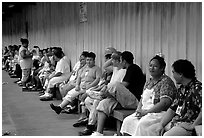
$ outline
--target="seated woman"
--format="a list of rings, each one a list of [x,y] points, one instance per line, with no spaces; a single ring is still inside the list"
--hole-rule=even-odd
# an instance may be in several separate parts
[[[151,59],[149,63],[149,70],[151,77],[145,84],[143,91],[142,97],[136,110],[133,114],[125,118],[123,121],[120,132],[124,135],[130,135],[135,136],[148,135],[149,131],[148,127],[155,123],[159,122],[167,109],[169,108],[171,104],[174,99],[176,92],[176,88],[173,81],[172,82],[171,78],[166,75],[165,74],[165,70],[166,64],[163,57],[157,55]]]
[[[81,70],[84,66],[85,68],[86,63],[86,59],[89,52],[87,51],[83,51],[80,56],[79,60],[75,65],[72,72],[71,71],[71,76],[65,81],[63,83],[59,84],[59,91],[62,97],[62,98],[66,96],[66,95],[71,89],[75,88],[76,85],[77,77],[79,74],[80,68]],[[77,109],[77,105],[78,99],[76,99],[74,100],[64,108],[62,112],[68,113],[72,113],[76,112],[78,108]]]
[[[75,65],[72,72],[71,71],[71,76],[64,82],[59,85],[59,90],[63,98],[66,94],[67,94],[67,92],[74,88],[75,88],[76,84],[76,80],[79,73],[78,73],[80,69],[84,67],[86,64],[86,60],[88,53],[87,51],[83,51],[80,56],[79,59],[79,60]]]
[[[170,108],[169,108],[167,112],[163,117],[161,121],[151,126],[150,130],[151,134],[152,135],[161,136],[159,135],[170,136],[189,136],[193,135],[194,130],[196,126],[202,124],[202,83],[197,80],[195,72],[195,69],[193,65],[190,61],[181,59],[176,61],[175,61],[172,66],[172,70],[173,76],[177,84],[179,84],[179,87],[177,92],[177,96]]]
[[[40,73],[39,78],[44,89],[46,89],[48,84],[48,79],[51,74],[54,73],[57,63],[57,62],[54,58],[54,51],[59,48],[56,47],[51,47],[47,49],[50,49],[46,51],[48,52],[44,54],[44,63],[43,70],[42,68],[39,72],[39,75]],[[44,93],[43,91],[42,93]]]

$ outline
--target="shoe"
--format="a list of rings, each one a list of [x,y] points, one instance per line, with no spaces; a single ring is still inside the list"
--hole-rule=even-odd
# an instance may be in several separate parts
[[[53,99],[53,95],[49,93],[45,93],[44,95],[39,96],[40,100],[43,101],[48,101]]]
[[[18,84],[23,83],[21,81],[21,80],[16,83]]]
[[[91,135],[93,132],[95,128],[95,125],[87,125],[87,127],[83,130],[85,131],[79,132],[79,136],[84,136]]]
[[[32,91],[42,91],[43,89],[39,87],[35,87],[30,90]],[[39,94],[39,96],[40,96],[40,95]]]
[[[22,91],[29,91],[29,88],[25,87],[22,87]]]
[[[7,74],[10,76],[15,74],[11,72],[10,72]]]
[[[88,124],[88,118],[85,118],[85,119],[77,121],[74,125],[73,123],[73,127],[75,127],[84,126]]]
[[[14,74],[15,75],[11,75],[10,78],[18,78],[18,76]]]
[[[58,114],[60,114],[62,110],[63,109],[59,106],[55,106],[52,102],[50,105],[50,107]]]
[[[15,81],[13,82],[16,83],[17,83],[21,80],[17,80]]]
[[[21,88],[23,85],[22,83],[18,83],[18,84]]]
[[[90,135],[92,136],[104,136],[104,135],[98,132],[95,132]]]

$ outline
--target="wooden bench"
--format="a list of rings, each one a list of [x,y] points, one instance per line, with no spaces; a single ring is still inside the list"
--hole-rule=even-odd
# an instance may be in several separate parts
[[[114,110],[111,116],[115,118],[116,120],[116,127],[117,135],[120,136],[121,135],[120,131],[122,123],[125,117],[126,117],[131,114],[135,112],[135,109],[120,109],[122,110],[116,109],[118,110]]]

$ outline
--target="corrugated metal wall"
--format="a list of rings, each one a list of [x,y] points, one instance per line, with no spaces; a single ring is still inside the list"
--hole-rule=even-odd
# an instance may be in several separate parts
[[[104,3],[100,2],[94,3],[87,3],[87,13],[88,21],[84,23],[79,23],[79,3],[56,3],[38,3],[35,5],[30,6],[23,10],[23,13],[19,13],[15,16],[3,23],[3,45],[14,44],[19,44],[19,37],[26,36],[25,29],[25,22],[28,22],[28,37],[30,41],[30,46],[38,45],[42,48],[53,46],[62,46],[66,54],[71,60],[73,64],[78,60],[78,57],[82,50],[87,50],[95,52],[97,56],[96,62],[100,67],[104,61],[103,57],[104,49],[110,45],[121,51],[128,50],[134,54],[136,63],[140,65],[145,73],[148,74],[148,62],[156,53],[161,52],[165,55],[165,59],[167,63],[166,73],[172,77],[171,70],[171,64],[176,60],[180,58],[188,58],[195,66],[199,80],[202,80],[202,3],[137,3],[130,2],[118,3]]]

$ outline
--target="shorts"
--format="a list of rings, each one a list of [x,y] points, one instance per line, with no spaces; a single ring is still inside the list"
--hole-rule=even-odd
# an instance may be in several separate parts
[[[98,111],[104,112],[107,116],[110,116],[113,111],[117,106],[119,103],[113,98],[108,98],[101,100],[98,105],[96,109]]]
[[[22,72],[22,77],[21,81],[23,82],[27,82],[30,76],[31,72],[31,68],[27,69],[23,69]]]

